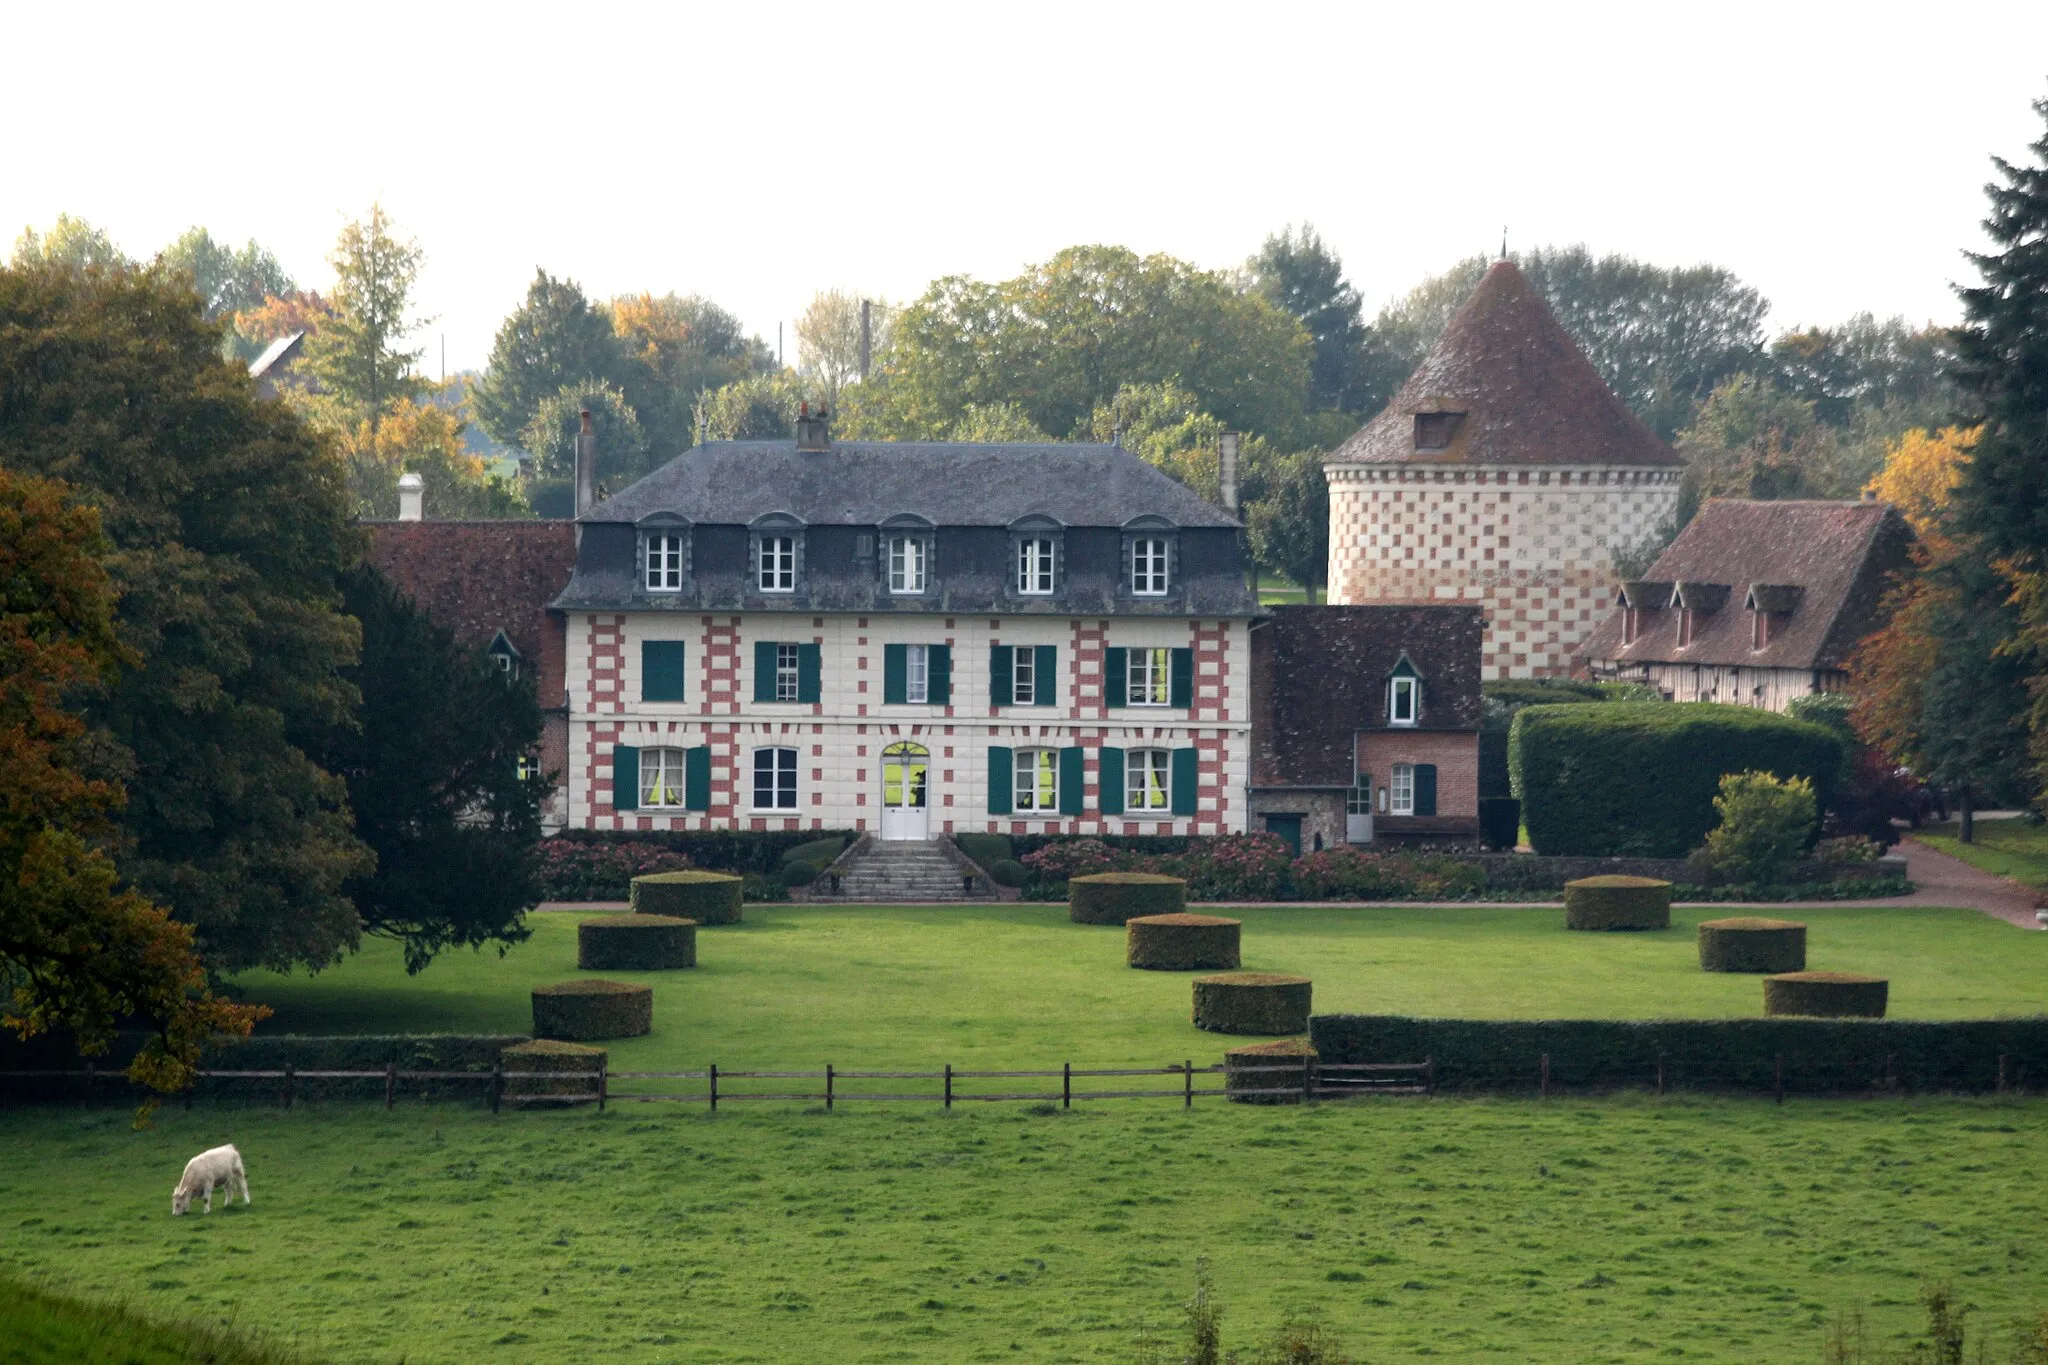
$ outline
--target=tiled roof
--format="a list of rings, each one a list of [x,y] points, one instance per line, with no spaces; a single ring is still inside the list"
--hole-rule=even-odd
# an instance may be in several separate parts
[[[1621,595],[1639,610],[1635,643],[1622,645],[1622,616],[1619,608],[1587,638],[1581,656],[1590,663],[1672,663],[1800,669],[1842,669],[1855,644],[1875,627],[1877,607],[1890,573],[1905,566],[1913,534],[1894,508],[1877,502],[1711,500],[1651,567],[1645,581],[1625,583]],[[1754,650],[1751,602],[1779,615],[1766,646]],[[1676,630],[1681,602],[1695,607],[1693,642],[1681,648]]]
[[[1500,465],[1581,464],[1639,467],[1680,465],[1683,461],[1616,397],[1514,263],[1497,262],[1410,378],[1383,411],[1331,454],[1329,462]],[[1417,414],[1459,414],[1442,449],[1419,451]]]

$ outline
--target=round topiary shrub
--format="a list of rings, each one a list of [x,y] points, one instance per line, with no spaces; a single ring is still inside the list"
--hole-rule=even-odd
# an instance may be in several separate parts
[[[592,978],[535,988],[531,994],[535,1037],[575,1041],[610,1039],[645,1035],[651,1032],[652,987]]]
[[[589,971],[631,971],[687,968],[696,966],[696,921],[652,914],[621,914],[586,919],[578,922],[578,969]]]
[[[1669,881],[1625,875],[1601,875],[1567,882],[1564,887],[1567,930],[1633,930],[1669,928],[1672,886]]]
[[[1318,1058],[1317,1050],[1305,1039],[1285,1039],[1277,1041],[1229,1049],[1224,1056],[1226,1097],[1233,1102],[1257,1104],[1297,1104],[1302,1102]],[[1277,1093],[1244,1093],[1264,1091]]]
[[[605,1050],[553,1039],[534,1039],[501,1050],[500,1063],[507,1073],[573,1073],[564,1077],[507,1075],[503,1094],[507,1103],[529,1105],[564,1105],[594,1101],[599,1082],[588,1074],[603,1070],[609,1057]]]
[[[1847,973],[1801,971],[1765,977],[1763,984],[1766,1015],[1881,1018],[1885,1015],[1888,999],[1888,979]]]
[[[721,925],[741,922],[744,878],[696,869],[634,877],[631,883],[631,907],[634,913],[657,914],[693,920],[700,925]]]
[[[1698,926],[1698,948],[1702,971],[1766,973],[1800,972],[1806,965],[1806,924],[1758,917],[1738,917],[1700,922]]]
[[[791,890],[806,888],[813,884],[824,870],[824,865],[798,861],[784,862],[778,871],[776,880],[786,889]]]
[[[1021,862],[1010,858],[996,859],[986,866],[985,870],[992,881],[1005,888],[1020,888],[1028,881],[1028,872]]]
[[[1161,970],[1232,970],[1240,966],[1240,920],[1184,913],[1133,918],[1127,921],[1127,965],[1133,968]]]
[[[1178,913],[1185,909],[1187,883],[1183,879],[1148,873],[1110,872],[1069,878],[1070,920],[1075,923],[1125,925],[1131,918]]]
[[[1193,1022],[1196,1027],[1212,1032],[1259,1035],[1298,1034],[1307,1030],[1311,1001],[1311,979],[1306,977],[1258,972],[1240,972],[1197,978],[1193,983]]]

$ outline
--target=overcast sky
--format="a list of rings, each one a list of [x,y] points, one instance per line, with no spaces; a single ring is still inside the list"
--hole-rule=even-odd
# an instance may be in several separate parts
[[[191,224],[270,246],[305,286],[326,287],[325,254],[341,225],[377,199],[428,253],[420,295],[428,369],[476,367],[539,264],[592,292],[707,293],[768,339],[825,286],[906,299],[943,273],[1000,278],[1071,243],[1108,241],[1218,267],[1239,264],[1271,229],[1309,219],[1339,251],[1369,310],[1472,252],[1572,241],[1669,265],[1709,261],[1731,268],[1773,301],[1772,327],[1838,320],[1859,310],[1951,321],[1994,152],[2016,159],[2043,127],[2028,102],[2048,94],[2048,5],[2035,0],[1917,4],[1233,4],[1050,3],[609,5],[15,5],[0,22],[10,54],[0,104],[9,136],[0,213],[7,239],[66,210],[105,227],[130,254],[149,255]]]

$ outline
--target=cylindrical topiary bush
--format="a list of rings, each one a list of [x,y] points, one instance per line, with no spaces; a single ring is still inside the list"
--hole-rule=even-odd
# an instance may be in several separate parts
[[[1804,923],[1754,917],[1739,917],[1700,922],[1698,926],[1698,949],[1702,971],[1761,973],[1782,973],[1803,971],[1806,959],[1806,927]]]
[[[1824,1017],[1884,1017],[1888,1000],[1888,979],[1877,977],[1835,972],[1797,971],[1763,978],[1765,1014]]]
[[[504,1081],[506,1103],[529,1105],[564,1105],[595,1100],[599,1081],[587,1073],[603,1071],[608,1057],[606,1050],[554,1039],[535,1039],[501,1050],[500,1063],[506,1073],[572,1073],[565,1076],[508,1075]]]
[[[630,892],[632,912],[690,919],[701,925],[723,925],[741,922],[744,878],[720,873],[692,870],[647,875],[633,878]]]
[[[1261,1035],[1297,1034],[1307,1031],[1311,1000],[1311,979],[1306,977],[1258,972],[1241,972],[1196,978],[1193,984],[1193,1022],[1197,1028],[1219,1033]]]
[[[1259,1104],[1301,1104],[1318,1058],[1317,1049],[1305,1039],[1286,1039],[1229,1049],[1224,1056],[1226,1097],[1233,1102]]]
[[[1669,881],[1625,875],[1601,875],[1566,882],[1565,889],[1566,929],[1591,931],[1664,929],[1669,927],[1672,886]]]
[[[578,969],[589,971],[634,971],[688,968],[696,966],[696,921],[655,914],[622,914],[585,919],[578,923]]]
[[[1021,862],[1008,858],[992,860],[985,869],[989,877],[996,885],[1007,888],[1021,888],[1028,879],[1028,872]]]
[[[1071,922],[1083,924],[1125,924],[1132,918],[1180,913],[1186,906],[1186,883],[1183,879],[1148,873],[1113,872],[1074,877],[1068,881]]]
[[[1133,968],[1176,971],[1189,970],[1233,970],[1240,965],[1241,920],[1185,913],[1138,917],[1127,921],[1127,965]]]
[[[652,987],[594,978],[571,981],[535,988],[531,994],[535,1038],[581,1041],[641,1036],[651,1032]]]

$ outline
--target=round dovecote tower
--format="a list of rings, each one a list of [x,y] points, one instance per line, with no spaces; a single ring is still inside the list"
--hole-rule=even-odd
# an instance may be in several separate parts
[[[1639,541],[1675,509],[1683,463],[1608,387],[1514,264],[1496,263],[1420,366],[1383,411],[1329,456],[1324,466],[1330,494],[1329,601],[1339,604],[1450,601],[1482,604],[1487,612],[1483,678],[1566,675],[1582,641],[1611,607],[1616,584],[1611,552]]]

